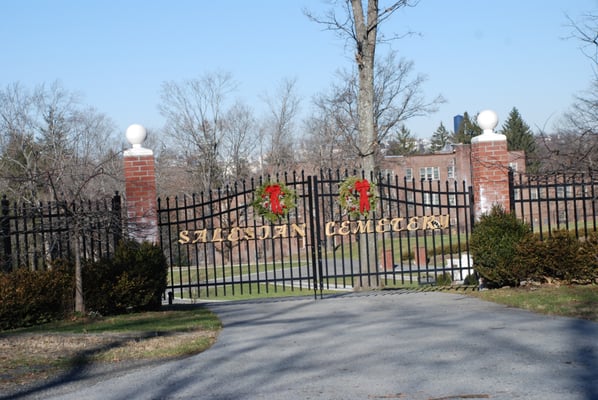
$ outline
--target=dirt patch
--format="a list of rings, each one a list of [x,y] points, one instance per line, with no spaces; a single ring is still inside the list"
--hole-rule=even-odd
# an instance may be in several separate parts
[[[49,380],[72,368],[91,364],[122,363],[134,361],[178,357],[201,352],[215,341],[217,333],[212,331],[191,331],[187,332],[165,333],[147,332],[120,334],[25,334],[0,336],[0,387],[10,391]]]

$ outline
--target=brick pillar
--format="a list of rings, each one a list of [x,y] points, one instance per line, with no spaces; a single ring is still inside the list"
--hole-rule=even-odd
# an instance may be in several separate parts
[[[499,121],[495,112],[488,110],[481,112],[478,117],[478,124],[483,130],[483,134],[472,139],[471,147],[472,179],[475,206],[475,214],[477,218],[481,215],[490,211],[493,205],[500,204],[506,211],[510,210],[509,198],[508,161],[507,140],[505,135],[495,133],[494,129]]]
[[[124,152],[124,163],[125,193],[128,227],[130,237],[139,242],[146,241],[157,244],[158,235],[157,224],[157,195],[155,173],[155,162],[152,150],[141,147],[146,135],[146,130],[140,125],[134,124],[127,129],[126,134],[128,141],[132,144],[132,148]]]

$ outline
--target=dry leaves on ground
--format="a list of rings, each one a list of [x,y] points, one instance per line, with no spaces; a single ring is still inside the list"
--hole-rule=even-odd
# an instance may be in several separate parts
[[[93,362],[103,363],[133,361],[143,359],[170,358],[199,352],[197,344],[208,342],[213,344],[217,333],[212,331],[191,331],[161,334],[154,333],[100,334],[25,334],[0,336],[0,387],[9,389],[50,379],[71,368]]]

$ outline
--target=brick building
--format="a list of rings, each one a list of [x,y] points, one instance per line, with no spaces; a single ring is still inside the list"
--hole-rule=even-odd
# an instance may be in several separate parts
[[[438,181],[442,182],[449,181],[465,182],[466,186],[472,185],[472,174],[471,145],[465,144],[451,145],[450,150],[427,154],[420,154],[408,156],[385,156],[381,166],[381,171],[385,174],[396,176],[400,179],[406,177],[408,181],[415,178],[415,181],[426,180]],[[525,155],[523,151],[509,151],[508,154],[509,159],[508,164],[515,172],[525,172]]]

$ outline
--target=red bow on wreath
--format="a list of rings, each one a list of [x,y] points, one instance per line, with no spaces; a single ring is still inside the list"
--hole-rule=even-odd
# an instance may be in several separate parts
[[[269,195],[270,204],[271,212],[278,215],[283,213],[283,208],[280,202],[279,197],[282,193],[281,187],[278,185],[268,185],[264,190],[265,193]]]
[[[359,193],[360,198],[359,203],[360,209],[360,213],[370,210],[370,204],[369,200],[368,191],[370,188],[370,183],[365,179],[361,180],[357,180],[353,188]]]

